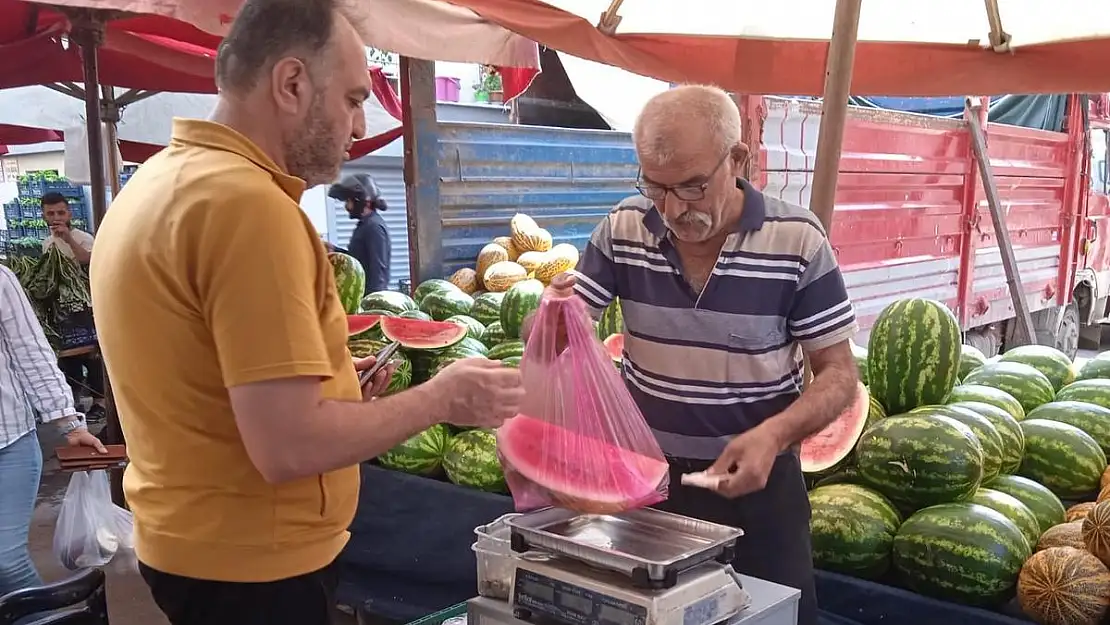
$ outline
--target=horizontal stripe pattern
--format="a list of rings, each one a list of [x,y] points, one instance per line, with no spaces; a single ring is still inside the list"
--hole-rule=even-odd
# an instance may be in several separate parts
[[[741,180],[745,195],[744,215],[728,237],[701,298],[684,282],[676,249],[670,244],[662,218],[647,199],[635,195],[619,204],[595,230],[576,268],[576,291],[597,315],[616,297],[620,297],[625,324],[625,360],[622,372],[629,390],[668,455],[696,459],[716,458],[730,439],[784,410],[801,394],[803,349],[819,349],[851,338],[858,328],[835,257],[819,222],[809,211],[765,196]]]

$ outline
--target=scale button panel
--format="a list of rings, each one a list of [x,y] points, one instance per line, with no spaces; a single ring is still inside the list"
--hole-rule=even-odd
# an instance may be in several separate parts
[[[523,568],[518,568],[514,577],[513,608],[528,610],[538,616],[545,616],[567,625],[645,625],[647,618],[647,609],[643,606],[558,580]]]

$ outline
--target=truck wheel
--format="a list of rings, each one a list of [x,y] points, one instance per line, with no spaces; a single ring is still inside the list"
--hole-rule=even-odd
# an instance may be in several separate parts
[[[1079,314],[1077,305],[1074,301],[1068,303],[1063,309],[1062,315],[1059,307],[1039,311],[1033,315],[1033,322],[1037,344],[1051,346],[1061,351],[1071,359],[1075,358],[1079,345]]]

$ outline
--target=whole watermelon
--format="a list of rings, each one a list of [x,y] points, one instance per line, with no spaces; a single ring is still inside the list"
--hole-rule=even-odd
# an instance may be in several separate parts
[[[396,364],[390,383],[383,395],[391,395],[407,389],[411,386],[413,378],[413,366],[411,360],[403,353],[399,351],[393,355],[392,359]]]
[[[1007,392],[1020,402],[1025,414],[1038,406],[1054,400],[1055,390],[1050,380],[1037,369],[1024,363],[1000,361],[986,364],[972,371],[963,382],[967,384],[988,386]]]
[[[890,567],[891,547],[902,518],[891,502],[879,493],[866,487],[845,483],[818,486],[808,494],[811,509],[810,526],[814,565],[819,568],[865,579],[880,579]]]
[[[327,254],[332,267],[339,298],[347,314],[355,314],[359,312],[359,307],[365,291],[366,279],[364,269],[354,257],[338,252]]]
[[[472,317],[464,314],[459,314],[447,318],[446,321],[458,324],[468,329],[467,336],[481,341],[485,331],[485,326]]]
[[[491,348],[506,340],[500,321],[495,321],[487,325],[481,337],[482,342],[488,347]]]
[[[543,283],[534,279],[526,279],[516,283],[507,291],[502,302],[500,313],[500,321],[506,337],[510,339],[518,339],[524,319],[538,308],[544,289]]]
[[[420,303],[420,309],[427,313],[436,321],[445,321],[452,317],[464,315],[469,317],[474,303],[473,298],[457,288],[453,290],[437,290],[427,294]]]
[[[992,489],[980,487],[968,502],[985,506],[1001,513],[1013,522],[1021,530],[1031,549],[1035,547],[1042,532],[1037,518],[1029,508],[1019,500],[1011,495]]]
[[[412,299],[419,305],[425,296],[435,291],[454,290],[459,290],[457,286],[446,280],[440,279],[430,279],[423,282],[415,288],[412,295]]]
[[[443,467],[450,481],[458,485],[491,492],[504,492],[507,488],[497,453],[495,433],[484,429],[474,429],[460,433],[451,440],[443,461]]]
[[[997,478],[984,484],[984,487],[1011,495],[1029,508],[1037,519],[1042,533],[1054,526],[1064,522],[1066,510],[1059,498],[1043,485],[1033,480],[1024,477],[1013,475],[1001,475]]]
[[[964,383],[953,388],[944,402],[948,404],[966,401],[973,401],[986,403],[994,405],[1007,411],[1015,420],[1019,421],[1025,419],[1025,411],[1020,401],[1012,395],[1000,389],[984,385]]]
[[[1101,476],[1107,467],[1107,457],[1094,439],[1075,426],[1045,419],[1025,419],[1021,424],[1025,438],[1026,449],[1018,474],[1036,481],[1047,487],[1061,499],[1078,499],[1098,492]]]
[[[1077,380],[1098,379],[1110,379],[1110,352],[1101,352],[1094,358],[1087,360],[1078,371]]]
[[[379,463],[385,468],[418,475],[432,475],[440,470],[451,439],[451,434],[447,425],[437,424],[412,437],[378,457]]]
[[[394,315],[398,315],[407,311],[419,310],[416,302],[406,294],[396,291],[385,290],[373,292],[365,296],[361,302],[361,309],[365,312],[372,311],[383,311]]]
[[[903,511],[910,511],[934,504],[968,499],[980,485],[983,473],[983,451],[980,442],[970,428],[951,418],[932,414],[889,416],[875,424],[863,434],[856,448],[857,465],[865,482],[890,499]]]
[[[959,369],[961,344],[960,327],[953,313],[942,303],[933,300],[916,298],[896,301],[884,308],[872,327],[868,344],[868,378],[872,395],[878,398],[889,414],[899,414],[923,405],[942,403],[955,384]]]
[[[999,435],[1002,442],[1001,473],[1008,474],[1016,472],[1020,466],[1024,453],[1025,446],[1024,435],[1019,422],[1007,411],[995,405],[976,401],[968,401],[949,404],[954,407],[966,408],[976,412],[990,421]]]
[[[959,373],[958,376],[961,381],[974,369],[986,363],[987,358],[982,351],[975,347],[970,345],[964,344],[961,348]]]
[[[1073,369],[1071,360],[1062,352],[1050,346],[1038,345],[1027,345],[1015,347],[1002,354],[1001,362],[1016,362],[1030,365],[1046,376],[1052,384],[1054,391],[1057,391],[1075,380],[1076,375]]]
[[[927,596],[968,606],[999,607],[1014,597],[1020,567],[1031,554],[1031,548],[1018,526],[1003,514],[985,506],[967,502],[936,505],[916,512],[903,523],[894,539],[892,547],[892,564],[898,576],[911,590]]]
[[[1064,400],[1051,402],[1038,407],[1028,414],[1027,419],[1046,419],[1068,424],[1077,427],[1096,441],[1106,454],[1110,454],[1110,409],[1091,403],[1079,401]]]
[[[1081,401],[1099,405],[1106,408],[1110,408],[1110,379],[1086,379],[1067,385],[1056,394],[1055,400],[1060,401]]]
[[[500,323],[500,312],[505,294],[504,292],[487,292],[475,297],[469,315],[477,320],[484,325],[488,326],[495,322]]]
[[[1003,441],[1001,435],[990,420],[976,411],[956,405],[935,405],[916,408],[907,414],[914,414],[939,415],[948,417],[960,422],[969,428],[974,433],[982,448],[983,454],[983,470],[982,481],[989,481],[1001,473],[1003,462]]]

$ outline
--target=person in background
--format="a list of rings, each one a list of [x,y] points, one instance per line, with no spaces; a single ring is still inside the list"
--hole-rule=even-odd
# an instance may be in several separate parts
[[[365,134],[364,101],[372,95],[365,48],[342,0],[245,0],[218,49],[215,67],[217,102],[209,121],[175,119],[169,145],[142,165],[119,194],[98,230],[91,266],[91,283],[101,348],[111,378],[129,458],[122,485],[135,522],[135,546],[141,574],[171,625],[323,625],[331,622],[339,573],[337,558],[347,543],[359,498],[360,465],[438,422],[495,428],[518,411],[523,392],[519,371],[492,362],[465,358],[449,365],[427,383],[384,397],[392,366],[362,384],[359,372],[373,366],[373,356],[353,363],[347,344],[347,322],[323,243],[299,203],[305,188],[335,181],[352,142]]]
[[[95,237],[90,234],[73,226],[73,217],[67,198],[58,193],[52,192],[44,195],[41,200],[43,217],[51,232],[43,241],[43,252],[55,247],[65,255],[83,265],[88,265]],[[96,353],[84,355],[67,357],[59,360],[59,366],[69,382],[74,396],[78,397],[86,390],[93,400],[93,405],[85,416],[89,422],[102,421],[106,414],[104,391],[103,365]]]
[[[810,211],[763,194],[741,177],[749,150],[740,140],[740,111],[727,93],[709,86],[682,86],[654,96],[645,106],[633,129],[634,145],[642,168],[637,195],[620,202],[596,228],[574,272],[555,277],[544,297],[581,297],[596,316],[619,296],[625,325],[626,349],[622,372],[627,386],[670,463],[669,494],[661,509],[745,530],[733,564],[739,572],[802,590],[797,625],[817,625],[817,608],[809,528],[810,510],[797,449],[800,440],[833,422],[854,398],[858,374],[848,342],[858,327],[839,267],[822,225]],[[707,489],[681,483],[683,474],[708,472]],[[814,380],[803,390],[803,354],[807,355]]]
[[[379,188],[370,176],[363,173],[345,177],[340,183],[332,185],[328,193],[331,198],[344,202],[348,216],[358,222],[346,249],[332,247],[333,251],[339,251],[353,256],[362,266],[366,275],[365,294],[388,289],[390,276],[391,254],[391,243],[388,229],[380,213],[388,208]]]
[[[105,448],[87,429],[82,414],[76,410],[69,387],[55,363],[53,352],[23,290],[14,274],[7,267],[0,265],[0,597],[15,590],[43,584],[28,552],[28,534],[39,487],[43,458],[36,430],[36,419],[29,406],[46,422],[55,424],[69,445],[90,447],[104,454]]]

